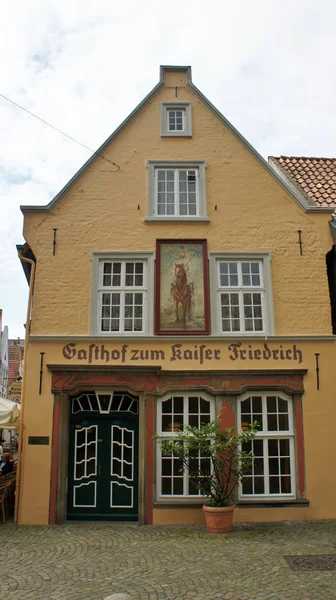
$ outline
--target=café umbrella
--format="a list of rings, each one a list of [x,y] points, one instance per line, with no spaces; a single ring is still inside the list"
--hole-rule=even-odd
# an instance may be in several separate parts
[[[0,398],[0,429],[18,429],[19,425],[20,417],[20,412],[21,406],[14,402],[8,399]]]

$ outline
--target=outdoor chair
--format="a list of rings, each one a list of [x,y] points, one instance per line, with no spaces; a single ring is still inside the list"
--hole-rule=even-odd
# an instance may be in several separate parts
[[[3,523],[7,522],[6,521],[5,513],[5,509],[9,492],[13,482],[7,481],[0,481],[0,507],[1,507]]]
[[[1,505],[3,523],[5,523],[6,508],[8,514],[13,507],[15,498],[16,476],[16,469],[11,472],[5,475],[0,476],[0,507]]]

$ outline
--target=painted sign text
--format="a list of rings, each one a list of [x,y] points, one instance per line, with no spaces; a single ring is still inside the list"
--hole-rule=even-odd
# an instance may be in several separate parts
[[[302,352],[295,344],[289,347],[278,346],[270,347],[266,342],[259,348],[255,348],[250,344],[243,344],[242,342],[232,343],[228,345],[223,344],[223,348],[211,348],[206,344],[194,344],[190,346],[186,344],[178,343],[164,349],[154,349],[134,348],[125,343],[119,348],[107,348],[105,344],[90,344],[85,348],[79,347],[78,343],[72,342],[64,346],[62,352],[64,358],[68,360],[74,359],[92,364],[99,362],[111,363],[115,362],[123,364],[131,362],[162,362],[166,360],[175,363],[191,361],[200,365],[218,361],[227,356],[232,361],[258,361],[262,360],[287,361],[295,361],[301,364],[303,359]]]

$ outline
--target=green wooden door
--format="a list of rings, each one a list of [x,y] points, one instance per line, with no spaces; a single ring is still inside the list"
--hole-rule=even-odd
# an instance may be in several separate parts
[[[133,521],[138,519],[138,421],[137,416],[118,412],[100,415],[80,413],[72,415],[70,425],[69,451],[68,494],[68,519],[81,520],[121,520]]]

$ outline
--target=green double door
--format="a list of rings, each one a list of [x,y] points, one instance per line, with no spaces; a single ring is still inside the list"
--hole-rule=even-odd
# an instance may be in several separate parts
[[[97,520],[136,521],[138,516],[138,417],[117,413],[114,418],[113,413],[106,415],[82,415],[73,415],[70,424],[69,450],[68,493],[68,519],[75,520]]]

